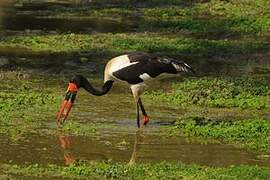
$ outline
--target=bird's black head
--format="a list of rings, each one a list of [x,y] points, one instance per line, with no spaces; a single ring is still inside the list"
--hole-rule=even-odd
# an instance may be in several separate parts
[[[70,80],[70,82],[72,82],[76,84],[78,88],[83,87],[85,83],[86,80],[87,82],[87,80],[84,76],[80,75],[74,75]]]

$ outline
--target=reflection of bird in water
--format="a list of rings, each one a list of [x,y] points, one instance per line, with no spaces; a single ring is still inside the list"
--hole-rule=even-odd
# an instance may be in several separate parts
[[[128,164],[131,165],[132,165],[136,163],[136,159],[138,158],[138,144],[142,143],[144,135],[143,137],[143,129],[141,130],[139,129],[138,131],[137,129],[134,140],[133,152],[131,156],[130,160]]]
[[[59,136],[59,140],[60,146],[62,149],[64,153],[65,164],[68,165],[74,163],[76,160],[74,156],[72,154],[71,149],[70,151],[71,147],[70,137],[67,136],[63,134],[60,134]]]
[[[161,74],[177,74],[181,72],[195,72],[189,65],[182,61],[180,61],[170,58],[161,57],[154,55],[140,52],[138,53],[133,53],[119,56],[112,59],[108,62],[105,68],[104,75],[104,83],[101,89],[97,89],[91,85],[87,79],[81,75],[77,75],[72,78],[72,82],[74,82],[79,90],[80,86],[90,93],[97,96],[101,96],[109,92],[115,81],[124,82],[130,86],[136,104],[137,114],[137,126],[140,127],[140,122],[139,111],[140,109],[144,118],[143,125],[146,125],[148,123],[149,119],[147,114],[142,103],[140,96],[143,92],[145,86],[149,81],[154,80]],[[67,116],[64,117],[67,118]]]

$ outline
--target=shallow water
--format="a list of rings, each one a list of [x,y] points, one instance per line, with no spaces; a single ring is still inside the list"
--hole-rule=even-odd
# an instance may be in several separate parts
[[[0,138],[0,163],[29,164],[53,164],[66,165],[78,160],[89,161],[104,161],[123,162],[132,164],[136,163],[173,162],[181,162],[189,164],[196,164],[214,166],[223,166],[244,164],[266,166],[270,166],[270,159],[261,160],[257,157],[261,154],[250,151],[228,144],[221,144],[209,141],[205,142],[182,137],[170,137],[166,136],[166,127],[171,125],[176,118],[184,112],[180,109],[177,109],[160,104],[158,105],[153,105],[146,103],[145,107],[150,117],[150,122],[147,127],[137,130],[135,118],[135,108],[131,94],[127,94],[128,89],[121,86],[116,88],[109,94],[105,96],[99,97],[90,96],[83,91],[79,93],[75,106],[72,110],[70,115],[67,121],[76,121],[82,123],[87,123],[91,122],[95,124],[96,132],[78,136],[65,133],[60,129],[57,129],[56,124],[53,118],[48,118],[48,120],[41,129],[36,129],[39,133],[26,135],[22,139],[15,141],[11,141],[4,134]]]
[[[35,163],[42,164],[57,164],[61,165],[65,164],[69,164],[77,160],[92,161],[107,161],[132,163],[155,162],[167,161],[172,162],[183,162],[189,164],[197,163],[196,164],[215,166],[222,166],[246,164],[269,166],[270,164],[270,160],[260,160],[256,158],[257,154],[230,145],[214,144],[201,144],[197,142],[189,142],[190,140],[182,138],[170,138],[161,136],[148,130],[135,133],[134,131],[129,133],[123,132],[109,132],[107,131],[99,135],[89,137],[79,136],[70,136],[60,132],[58,136],[41,136],[33,135],[28,137],[22,141],[15,143],[11,143],[2,135],[1,140],[0,159],[1,163],[31,164]]]

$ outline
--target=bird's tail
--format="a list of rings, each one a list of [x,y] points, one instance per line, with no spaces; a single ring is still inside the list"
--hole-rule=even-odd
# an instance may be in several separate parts
[[[176,60],[172,62],[173,65],[177,71],[178,72],[190,72],[194,74],[196,74],[195,70],[189,65],[186,63],[182,61],[176,61]]]

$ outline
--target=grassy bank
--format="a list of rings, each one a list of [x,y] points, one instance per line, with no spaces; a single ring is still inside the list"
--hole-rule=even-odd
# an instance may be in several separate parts
[[[244,54],[263,53],[268,52],[270,47],[265,42],[258,40],[257,41],[253,40],[243,39],[242,41],[234,40],[229,41],[225,40],[214,40],[190,38],[182,36],[171,37],[169,36],[150,33],[116,34],[97,34],[93,35],[79,34],[71,34],[51,35],[35,35],[13,36],[2,37],[0,44],[0,48],[8,47],[9,48],[4,50],[12,52],[12,50],[19,53],[20,49],[33,54],[42,54],[46,53],[49,54],[53,53],[72,54],[76,54],[86,52],[95,55],[113,55],[136,51],[155,52],[162,54],[178,55],[181,54],[201,56],[225,56],[230,57],[233,55]]]
[[[145,97],[158,101],[165,102],[169,104],[180,106],[184,106],[193,105],[213,107],[219,108],[230,107],[228,108],[237,107],[243,109],[261,109],[270,107],[270,93],[269,78],[263,76],[261,77],[204,77],[193,79],[185,79],[184,82],[174,82],[170,91],[165,92],[161,90],[159,91],[151,91],[146,93]]]
[[[132,166],[129,166],[125,164],[99,163],[93,163],[89,164],[84,163],[74,164],[67,167],[58,166],[54,165],[49,165],[44,167],[37,165],[1,165],[2,173],[12,175],[23,177],[30,177],[34,178],[41,177],[59,178],[62,177],[76,179],[86,178],[109,179],[243,179],[247,180],[248,179],[252,180],[255,179],[267,179],[270,175],[270,170],[268,167],[246,166],[235,166],[220,168],[207,167],[203,166],[195,165],[186,165],[179,163],[170,163],[148,164],[140,164]]]
[[[184,136],[193,137],[197,137],[205,139],[212,138],[220,140],[221,142],[237,144],[245,147],[250,149],[264,151],[269,151],[270,147],[270,137],[269,139],[270,131],[270,120],[258,119],[247,120],[237,121],[226,121],[224,122],[220,121],[216,121],[202,117],[189,117],[191,118],[181,119],[177,120],[174,127],[172,129],[171,133],[175,134],[180,134]]]

